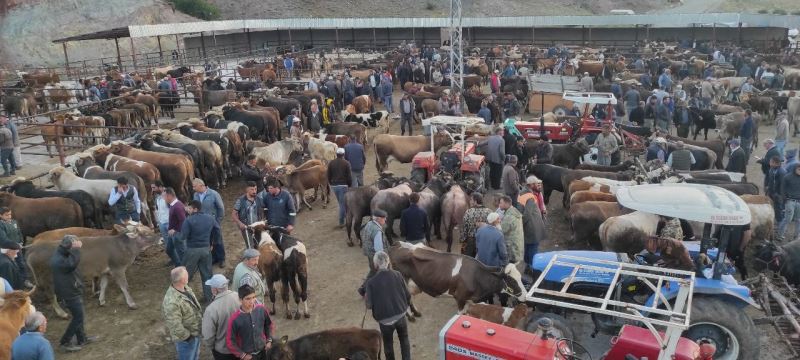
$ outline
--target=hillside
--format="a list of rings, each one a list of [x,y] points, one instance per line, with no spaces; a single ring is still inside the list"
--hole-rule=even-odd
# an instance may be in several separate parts
[[[163,0],[107,0],[100,3],[94,0],[0,0],[0,66],[10,64],[12,68],[27,65],[55,65],[63,63],[63,53],[60,45],[51,43],[52,39],[135,24],[151,24],[193,21],[197,19],[176,11]],[[676,0],[463,0],[464,16],[475,17],[491,16],[608,14],[610,9],[631,9],[637,13],[734,11],[784,10],[789,13],[800,10],[800,0],[765,0],[756,2],[745,0],[683,0],[683,6]],[[385,0],[296,0],[292,1],[274,0],[208,0],[220,9],[222,19],[317,17],[435,17],[448,16],[449,0],[405,0],[401,2]],[[107,57],[112,64],[115,53],[113,41],[95,40],[70,43],[69,52],[71,61]],[[136,39],[135,44],[137,52],[158,50],[154,39]],[[165,51],[175,48],[174,37],[161,39]],[[122,54],[129,54],[130,40],[122,39],[120,46]]]

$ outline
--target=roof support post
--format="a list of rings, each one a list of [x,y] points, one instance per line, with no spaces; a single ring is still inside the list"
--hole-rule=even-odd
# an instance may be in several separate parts
[[[202,31],[200,34],[201,43],[202,55],[205,59],[207,57],[206,52],[206,47],[204,34]]]
[[[372,29],[373,35],[373,48],[377,49],[376,28],[375,30],[374,26]]]
[[[716,46],[716,22],[712,23],[712,48],[715,48]]]
[[[70,70],[69,69],[69,61],[67,48],[67,44],[66,42],[62,42],[63,54],[64,52],[65,66],[66,71],[69,75]]]
[[[585,25],[582,25],[582,30],[581,34],[582,46],[586,46],[586,29]]]
[[[134,45],[134,41],[132,37],[130,37],[129,40],[130,40],[131,54],[133,64],[134,72],[138,67],[136,57],[136,53]]]
[[[287,29],[288,35],[288,43],[290,51],[293,52],[293,45],[291,29],[289,28]]]
[[[310,28],[308,29],[309,33],[309,37],[310,47],[313,48],[314,48],[313,37],[313,33],[314,29]],[[301,50],[303,50],[302,48]]]
[[[535,27],[531,27],[531,36],[532,34],[531,41],[531,45],[535,45]]]
[[[737,35],[738,45],[741,46],[742,44],[742,23],[740,22],[739,21],[738,26]]]
[[[158,48],[159,50],[159,63],[163,63],[163,50],[161,41],[161,37],[159,34],[157,37]]]
[[[252,52],[252,47],[251,36],[249,28],[244,30],[246,30],[247,45],[248,47],[248,52]]]
[[[646,25],[644,25],[646,29],[645,40],[646,41],[650,41],[650,25],[648,24]]]
[[[121,58],[119,45],[118,38],[114,38],[117,56],[117,59],[118,71],[122,72],[123,71]]]

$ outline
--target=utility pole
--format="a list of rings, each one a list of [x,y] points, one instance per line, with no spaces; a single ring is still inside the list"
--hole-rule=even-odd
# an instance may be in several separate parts
[[[463,86],[463,65],[462,42],[462,0],[450,0],[450,15],[449,19],[450,49],[451,88],[453,92],[462,90]]]

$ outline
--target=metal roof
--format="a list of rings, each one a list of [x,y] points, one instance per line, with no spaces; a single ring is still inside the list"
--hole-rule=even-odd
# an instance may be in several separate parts
[[[752,14],[722,13],[704,13],[700,14],[670,14],[558,16],[483,17],[479,18],[466,17],[462,19],[462,27],[486,28],[577,27],[581,26],[600,27],[629,27],[638,25],[642,26],[674,28],[697,25],[702,26],[735,27],[740,23],[745,27],[763,27],[796,28],[800,27],[800,16],[787,16]],[[125,28],[117,28],[58,39],[54,43],[77,41],[134,37],[149,37],[153,36],[248,29],[265,31],[283,29],[349,29],[414,28],[444,28],[449,26],[449,18],[289,18],[287,19],[250,19],[190,22],[148,25],[132,25]]]
[[[462,21],[463,27],[493,27],[497,28],[520,27],[576,27],[581,26],[604,27],[629,27],[637,25],[645,25],[653,27],[686,27],[696,25],[703,26],[736,27],[740,23],[745,27],[776,27],[787,28],[800,27],[800,16],[788,16],[730,13],[702,13],[700,14],[662,14],[616,15],[558,16],[483,17],[479,18],[465,17]],[[129,26],[131,37],[141,37],[243,29],[262,30],[291,29],[356,29],[389,28],[439,28],[448,27],[449,18],[290,18],[288,19],[251,19],[148,25],[135,25]]]
[[[89,33],[74,36],[58,39],[51,41],[54,43],[59,43],[75,41],[93,40],[114,39],[131,37],[130,32],[128,26],[123,28],[117,28]]]

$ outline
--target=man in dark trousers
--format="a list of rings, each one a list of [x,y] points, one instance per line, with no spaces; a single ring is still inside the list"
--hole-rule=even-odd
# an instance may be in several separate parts
[[[22,249],[17,255],[15,261],[24,284],[28,288],[33,287],[31,283],[27,280],[27,265],[25,261],[24,238],[22,235],[16,220],[14,220],[12,210],[7,207],[0,207],[0,242],[9,241],[19,244]]]
[[[177,197],[174,191],[171,187],[167,187],[163,193],[164,200],[169,205],[169,215],[167,227],[167,234],[164,239],[166,244],[165,249],[168,256],[171,260],[174,266],[181,266],[185,253],[185,242],[180,233],[183,223],[186,218],[186,213],[184,205]]]
[[[378,252],[388,250],[389,246],[388,242],[384,234],[384,228],[386,221],[387,213],[380,209],[372,209],[372,218],[362,229],[362,240],[363,238],[362,250],[363,254],[367,257],[369,265],[369,270],[364,282],[358,290],[360,295],[364,297],[366,283],[373,277],[376,271],[373,261],[374,255]]]
[[[253,154],[249,154],[247,160],[247,161],[242,168],[242,176],[245,182],[252,181],[256,183],[257,188],[257,192],[261,192],[263,190],[264,172],[262,169],[258,169],[256,165],[256,156]]]
[[[775,216],[775,223],[779,225],[783,218],[784,207],[782,193],[782,184],[783,178],[786,174],[786,170],[781,165],[781,161],[780,156],[772,156],[769,160],[769,169],[764,179],[764,193],[772,200]]]
[[[402,211],[401,217],[400,228],[401,236],[405,237],[406,241],[415,244],[422,242],[427,245],[430,244],[430,223],[428,220],[428,215],[425,210],[419,207],[418,204],[420,197],[419,193],[414,192],[409,195],[409,200],[410,204],[408,208]]]
[[[753,137],[753,133],[755,129],[754,121],[752,117],[752,112],[749,108],[745,112],[745,116],[739,132],[740,136],[740,144],[743,149],[745,154],[744,159],[746,165],[749,159]]]
[[[363,173],[366,162],[366,158],[363,145],[358,142],[354,137],[349,143],[345,145],[345,158],[350,164],[352,176],[352,186],[355,187],[364,185]]]
[[[182,224],[181,233],[186,245],[185,257],[183,259],[183,264],[186,268],[189,276],[189,281],[191,281],[195,272],[199,271],[201,276],[201,280],[203,284],[212,277],[212,259],[211,251],[214,245],[212,241],[216,235],[220,230],[218,222],[210,215],[200,212],[202,204],[197,200],[192,200],[186,205],[186,210],[189,215]],[[213,299],[209,285],[203,285],[204,302],[209,303]]]
[[[729,172],[733,172],[746,173],[746,155],[745,150],[740,147],[740,139],[732,139],[729,144],[730,150],[730,154],[729,161],[725,169],[725,170]]]
[[[639,101],[637,106],[628,113],[629,121],[637,126],[643,126],[645,117],[645,101]]]
[[[487,146],[486,153],[486,158],[489,163],[490,183],[492,189],[500,189],[503,167],[505,159],[505,143],[503,138],[504,134],[504,128],[499,128],[495,130],[495,134],[489,137],[485,142]]]
[[[338,148],[336,151],[336,158],[329,163],[327,171],[328,178],[331,188],[336,196],[338,204],[338,226],[340,227],[344,225],[346,209],[345,206],[345,194],[349,188],[353,185],[353,177],[350,163],[345,158],[345,148]]]
[[[365,301],[367,309],[371,309],[373,317],[379,324],[383,340],[385,359],[394,360],[394,332],[397,331],[400,344],[402,360],[411,360],[410,346],[407,323],[405,315],[409,307],[410,297],[404,278],[400,273],[390,268],[390,258],[384,251],[375,252],[372,262],[376,268],[377,272],[367,283]]]
[[[128,180],[124,177],[117,178],[117,185],[111,190],[108,201],[108,205],[114,210],[115,222],[121,224],[129,220],[138,222],[140,221],[141,203],[137,189],[128,185]]]
[[[236,358],[244,360],[267,360],[266,353],[271,348],[275,325],[272,321],[265,306],[257,301],[255,291],[249,284],[241,285],[237,290],[241,305],[239,309],[232,314],[229,320],[227,337],[226,342],[229,350]]]
[[[0,255],[0,276],[7,281],[14,290],[23,290],[25,279],[21,270],[17,264],[16,258],[22,255],[18,253],[22,250],[21,245],[11,240],[5,239],[0,244],[0,250],[3,252]]]
[[[279,181],[276,178],[272,177],[267,179],[266,188],[259,196],[266,212],[266,217],[267,221],[270,225],[284,227],[290,233],[293,231],[295,222],[296,212],[294,201],[289,192],[281,188]]]
[[[245,243],[245,248],[254,248],[258,246],[258,240],[250,239],[248,233],[247,226],[264,219],[263,209],[264,207],[259,197],[257,197],[257,186],[255,182],[249,181],[245,185],[245,193],[237,199],[233,206],[232,217],[233,222],[239,229]]]
[[[66,235],[62,240],[50,260],[50,265],[53,278],[55,295],[60,305],[70,313],[71,319],[60,341],[60,345],[63,350],[72,352],[81,350],[82,346],[97,340],[97,337],[87,337],[84,328],[84,309],[82,301],[83,295],[83,281],[78,271],[78,267],[81,260],[81,254],[82,242],[72,235]],[[75,337],[77,341],[74,346],[71,340]]]

